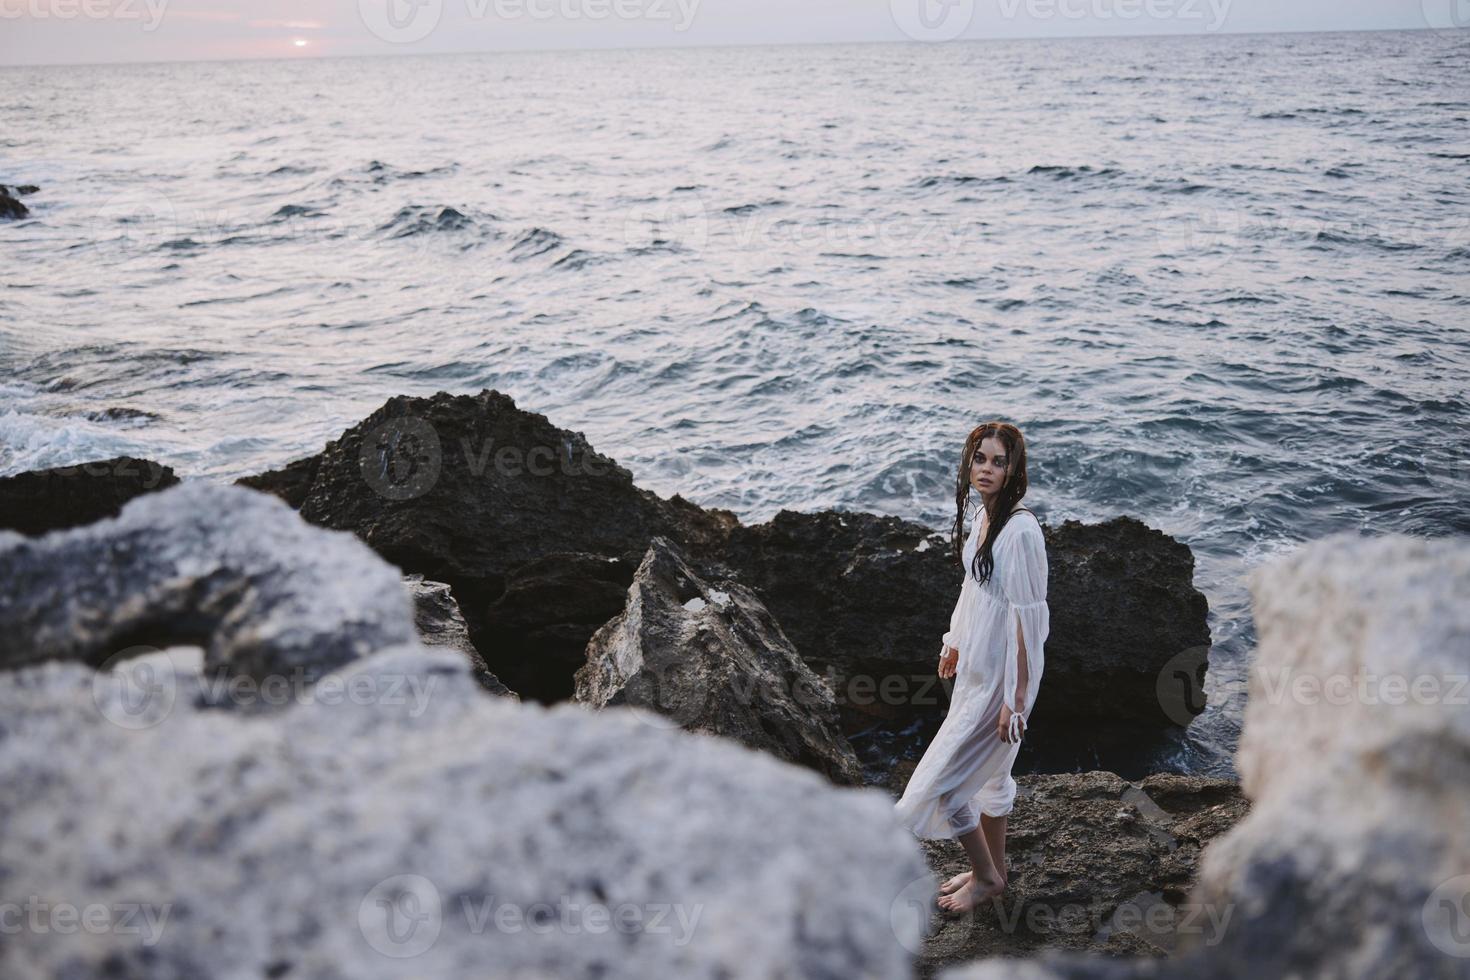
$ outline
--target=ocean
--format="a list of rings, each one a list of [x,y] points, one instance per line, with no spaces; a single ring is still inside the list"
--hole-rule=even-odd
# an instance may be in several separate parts
[[[628,466],[641,486],[762,521],[782,510],[861,509],[948,527],[963,437],[980,420],[1009,419],[1028,436],[1031,507],[1047,522],[1132,515],[1191,546],[1214,631],[1209,709],[1157,762],[1161,769],[1230,774],[1254,640],[1245,574],[1304,541],[1339,531],[1433,535],[1469,532],[1470,104],[1464,31],[722,48],[0,69],[0,183],[40,185],[30,219],[0,225],[0,475],[128,453],[169,463],[182,475],[234,479],[311,453],[393,395],[499,389]]]

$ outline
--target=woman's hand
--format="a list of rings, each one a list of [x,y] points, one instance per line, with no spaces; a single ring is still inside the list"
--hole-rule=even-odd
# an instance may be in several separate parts
[[[950,647],[946,648],[942,647],[942,652],[937,674],[944,679],[955,677],[959,653],[956,648]]]
[[[1016,725],[1018,730],[1018,741],[1024,736],[1026,725],[1025,716],[1018,712],[1014,712],[1008,705],[1003,705],[999,716],[997,729],[999,737],[1003,742],[1010,742],[1010,730],[1011,720],[1013,716],[1017,719]]]

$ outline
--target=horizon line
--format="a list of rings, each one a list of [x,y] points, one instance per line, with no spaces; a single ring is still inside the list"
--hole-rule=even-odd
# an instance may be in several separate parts
[[[635,45],[601,47],[577,46],[530,48],[498,48],[443,51],[389,51],[373,53],[222,58],[210,59],[186,58],[128,61],[0,63],[0,70],[13,69],[145,66],[192,64],[238,64],[242,63],[326,61],[369,58],[458,57],[469,55],[505,55],[625,51],[663,51],[782,47],[858,45],[918,45],[936,47],[1026,41],[1082,41],[1206,39],[1224,37],[1336,34],[1436,32],[1436,27],[1377,27],[1256,31],[1164,32],[1136,34],[1100,34],[1024,35],[1008,37],[959,38],[938,42],[909,39],[832,40],[828,41],[780,41]]]

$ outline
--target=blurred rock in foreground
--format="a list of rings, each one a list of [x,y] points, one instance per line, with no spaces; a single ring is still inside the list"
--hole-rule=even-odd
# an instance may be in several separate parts
[[[300,674],[307,680],[373,650],[415,638],[412,607],[399,575],[353,535],[312,528],[275,497],[239,487],[189,481],[126,503],[117,517],[35,538],[0,531],[0,668],[12,668],[51,659],[79,660],[97,667],[137,646],[198,645],[206,650],[206,666],[230,675],[262,680]]]
[[[128,920],[101,932],[20,929],[0,944],[0,974],[8,978],[234,976],[324,978],[519,976],[630,978],[700,976],[902,977],[910,973],[918,923],[892,914],[900,896],[933,887],[914,840],[892,821],[889,799],[876,789],[838,789],[817,775],[724,740],[651,726],[629,710],[527,705],[484,695],[460,655],[411,645],[380,652],[316,683],[311,701],[256,717],[195,708],[197,675],[171,669],[168,651],[154,655],[148,680],[157,711],[139,714],[134,683],[115,686],[83,665],[58,662],[0,676],[0,859],[6,893]]]

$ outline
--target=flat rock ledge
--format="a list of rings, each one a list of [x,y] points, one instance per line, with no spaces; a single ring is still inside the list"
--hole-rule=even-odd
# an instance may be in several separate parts
[[[1005,957],[1004,963],[1057,950],[1164,958],[1178,953],[1196,929],[1220,930],[1223,924],[1210,921],[1188,903],[1205,847],[1244,817],[1249,808],[1236,780],[1160,773],[1132,782],[1106,770],[1082,773],[1021,775],[1007,829],[1008,889],[998,898],[962,916],[930,908],[916,975],[927,980],[946,968],[985,957]],[[969,869],[969,861],[956,841],[920,840],[937,885]],[[912,767],[911,762],[893,773],[887,788],[896,800]]]

